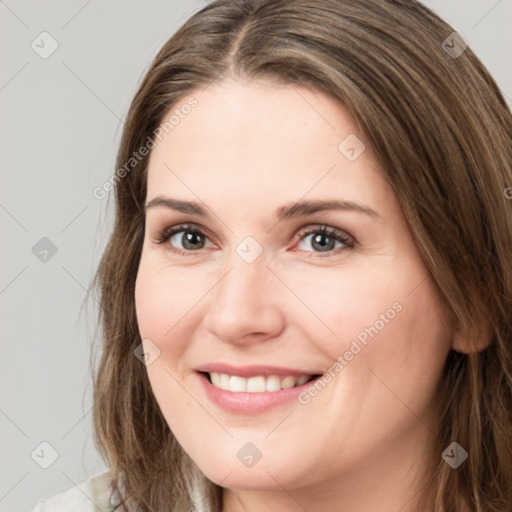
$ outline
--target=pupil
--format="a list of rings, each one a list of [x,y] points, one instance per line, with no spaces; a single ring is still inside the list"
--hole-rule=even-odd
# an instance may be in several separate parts
[[[334,248],[332,247],[331,247],[333,240],[333,239],[328,236],[321,234],[317,234],[313,239],[313,244],[318,244],[317,246],[319,247],[321,251],[325,251]],[[332,243],[322,243],[317,241],[321,239],[326,239],[330,241]]]
[[[200,237],[200,235],[196,233],[186,233],[182,236],[184,236],[183,241],[183,246],[186,248],[193,249],[197,249],[198,237]],[[202,248],[202,244],[200,244],[200,248]]]

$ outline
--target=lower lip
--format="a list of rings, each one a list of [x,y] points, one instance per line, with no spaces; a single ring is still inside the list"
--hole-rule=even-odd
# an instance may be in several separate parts
[[[197,372],[199,378],[207,396],[213,403],[229,411],[238,413],[253,414],[264,412],[269,409],[294,400],[298,400],[298,395],[318,380],[320,376],[300,386],[292,388],[271,392],[261,392],[257,393],[247,392],[232,392],[215,387],[204,374]]]

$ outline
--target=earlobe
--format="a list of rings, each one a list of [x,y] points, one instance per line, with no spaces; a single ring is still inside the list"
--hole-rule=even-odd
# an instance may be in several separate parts
[[[489,346],[493,337],[493,332],[489,325],[484,326],[486,327],[476,327],[469,331],[457,330],[453,337],[451,348],[455,351],[466,354],[480,352]]]

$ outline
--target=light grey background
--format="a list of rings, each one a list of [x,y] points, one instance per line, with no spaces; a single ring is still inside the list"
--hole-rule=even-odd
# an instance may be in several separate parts
[[[113,197],[99,201],[91,193],[114,173],[116,152],[127,107],[146,68],[160,47],[192,13],[206,5],[205,0],[172,1],[64,0],[42,2],[35,0],[0,0],[1,33],[0,102],[1,108],[0,127],[2,184],[0,198],[0,221],[3,234],[0,282],[2,349],[0,376],[0,512],[28,512],[38,500],[59,493],[106,469],[91,439],[91,388],[89,370],[91,338],[95,322],[95,298],[89,298],[90,309],[82,309],[92,275],[107,240],[113,211]],[[425,0],[425,4],[436,11],[457,30],[489,69],[512,107],[512,0]],[[50,443],[59,457],[45,470],[39,464],[51,462],[52,450],[41,442]],[[58,251],[46,254],[43,237],[49,238]],[[39,55],[50,50],[53,38],[59,46],[47,59]]]

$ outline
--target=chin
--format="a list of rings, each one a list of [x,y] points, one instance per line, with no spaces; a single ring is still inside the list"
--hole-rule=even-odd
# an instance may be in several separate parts
[[[222,487],[244,490],[282,490],[281,486],[292,488],[296,486],[298,482],[306,480],[307,469],[299,464],[303,459],[296,460],[274,450],[270,456],[263,456],[250,467],[246,466],[237,456],[240,444],[245,445],[238,440],[237,445],[238,450],[234,454],[229,449],[225,455],[220,452],[213,453],[211,458],[206,459],[202,457],[193,460],[201,471],[209,480]],[[244,451],[239,458],[244,459]]]

